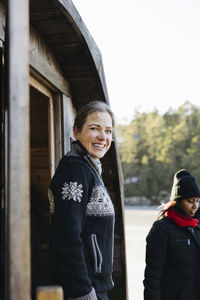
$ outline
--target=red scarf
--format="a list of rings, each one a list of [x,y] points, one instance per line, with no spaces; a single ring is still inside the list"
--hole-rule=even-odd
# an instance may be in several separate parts
[[[196,227],[198,223],[198,219],[194,218],[193,218],[182,216],[180,213],[176,212],[173,208],[171,209],[166,212],[166,216],[178,225],[178,226],[183,227],[191,226],[192,227]]]

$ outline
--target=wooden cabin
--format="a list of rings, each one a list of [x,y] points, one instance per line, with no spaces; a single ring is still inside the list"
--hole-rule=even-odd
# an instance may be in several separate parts
[[[48,261],[50,220],[53,207],[48,199],[47,192],[49,182],[61,157],[70,149],[73,123],[77,109],[90,101],[97,100],[109,102],[101,54],[79,14],[71,0],[0,0],[0,59],[1,113],[0,117],[1,125],[0,137],[1,153],[0,164],[1,168],[0,245],[0,300],[30,300],[31,278],[34,269],[39,273],[40,281],[38,285],[52,285]],[[125,243],[124,239],[123,188],[119,157],[116,142],[114,142],[110,150],[103,160],[103,178],[114,204],[116,215],[114,260],[113,279],[116,285],[110,293],[110,300],[127,300]],[[31,241],[35,225],[41,242],[41,260],[39,266],[31,264]]]

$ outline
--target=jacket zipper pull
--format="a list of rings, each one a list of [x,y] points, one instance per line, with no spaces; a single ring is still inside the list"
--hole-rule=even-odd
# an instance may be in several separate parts
[[[189,247],[191,243],[190,240],[190,239],[187,240]]]

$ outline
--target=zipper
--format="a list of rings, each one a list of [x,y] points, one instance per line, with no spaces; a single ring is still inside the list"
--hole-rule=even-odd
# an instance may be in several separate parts
[[[193,227],[188,227],[188,228],[192,235],[194,239],[198,246],[199,248],[200,246],[200,240],[197,234],[195,234],[195,231]],[[197,229],[199,229],[198,226]]]
[[[102,177],[97,170],[93,164],[90,160],[85,154],[84,157],[84,158],[90,166],[95,172],[98,176],[99,179],[104,188],[105,188],[105,187]]]
[[[102,269],[102,263],[103,261],[102,256],[97,240],[96,234],[91,234],[92,245],[94,256],[94,262],[95,272],[97,273],[101,273]]]

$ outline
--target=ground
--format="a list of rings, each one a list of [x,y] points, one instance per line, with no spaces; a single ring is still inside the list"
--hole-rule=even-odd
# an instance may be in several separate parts
[[[143,283],[145,263],[145,249],[146,241],[145,243],[146,236],[152,224],[157,217],[159,213],[158,209],[154,207],[125,207],[125,222],[126,242],[127,264],[129,300],[143,300]]]

